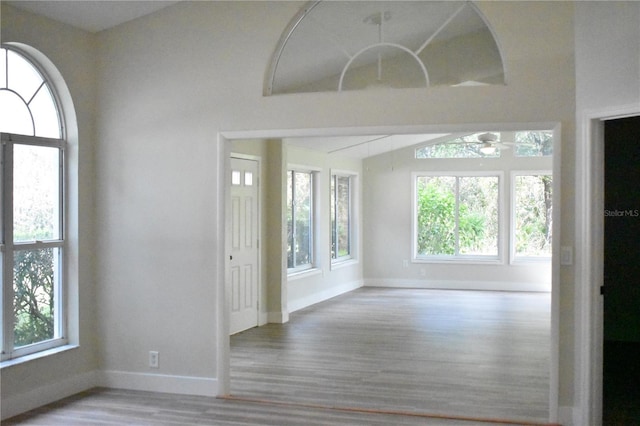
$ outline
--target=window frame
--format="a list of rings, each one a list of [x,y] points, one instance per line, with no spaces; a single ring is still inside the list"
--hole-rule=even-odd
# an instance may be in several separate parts
[[[503,218],[505,217],[504,192],[504,171],[440,171],[436,172],[424,171],[416,171],[412,172],[412,227],[411,231],[412,247],[412,252],[411,261],[414,263],[438,263],[479,264],[492,264],[499,265],[504,264],[504,240],[505,226]],[[417,214],[418,204],[417,193],[418,189],[417,180],[421,177],[453,177],[457,178],[474,177],[498,177],[498,194],[497,207],[498,211],[497,224],[498,234],[496,239],[497,251],[496,255],[467,255],[463,254],[445,255],[419,255],[417,238],[418,228],[418,219]]]
[[[510,174],[510,182],[511,188],[510,201],[510,227],[509,231],[510,253],[510,264],[518,264],[542,262],[548,262],[552,259],[552,254],[541,256],[528,256],[518,255],[516,252],[516,231],[516,203],[517,199],[516,188],[516,178],[519,176],[532,176],[547,175],[551,177],[552,181],[552,190],[553,192],[553,183],[554,175],[551,169],[524,170],[520,169],[516,170],[512,170]],[[554,195],[552,192],[552,200]],[[552,242],[553,240],[553,233],[552,235]]]
[[[309,197],[310,201],[309,214],[309,224],[310,229],[309,242],[310,262],[296,266],[294,257],[294,266],[290,268],[287,263],[287,273],[289,276],[306,272],[311,271],[317,268],[317,249],[316,245],[317,239],[317,220],[318,216],[317,207],[319,205],[318,194],[318,175],[320,170],[306,166],[294,165],[288,165],[286,177],[287,182],[286,186],[287,194],[290,188],[288,182],[290,173],[302,173],[310,175],[310,192]],[[295,219],[294,215],[295,209],[292,208],[292,221],[295,226]],[[287,199],[285,211],[289,209],[288,201]],[[285,228],[289,229],[287,221],[285,221]],[[295,186],[295,181],[292,179],[292,185]],[[292,196],[292,202],[295,203],[295,200]],[[289,245],[289,241],[287,237],[287,245]],[[292,233],[295,235],[295,228]]]
[[[53,81],[34,58],[16,46],[3,44],[2,48],[20,56],[32,66],[41,77],[52,98],[55,108],[60,138],[52,138],[35,136],[37,131],[35,127],[32,135],[26,135],[2,132],[0,136],[2,147],[2,180],[0,201],[2,209],[1,273],[2,289],[0,296],[0,315],[2,322],[0,329],[1,354],[0,362],[14,361],[24,357],[31,356],[68,344],[68,340],[67,263],[66,259],[67,245],[67,230],[66,221],[67,199],[66,195],[67,179],[66,149],[67,143],[62,104]],[[14,147],[27,145],[58,149],[59,161],[57,218],[58,224],[58,238],[28,241],[15,242],[13,236],[13,193]],[[54,301],[54,333],[53,338],[14,348],[14,267],[15,253],[24,250],[38,250],[50,248],[55,250],[53,295]],[[11,87],[5,83],[3,89],[12,91]]]
[[[356,204],[357,200],[356,193],[357,195],[357,173],[343,170],[331,170],[329,189],[330,194],[329,199],[329,208],[330,216],[329,225],[330,235],[329,248],[331,261],[331,265],[334,266],[356,259],[356,249],[357,245],[356,236],[356,216],[357,208]],[[330,213],[337,210],[337,206],[335,205],[338,200],[335,193],[335,188],[332,192],[332,186],[335,185],[334,180],[339,177],[348,179],[349,185],[349,193],[348,198],[349,202],[348,211],[348,226],[349,252],[347,255],[334,257],[334,235],[336,235],[336,231],[334,228],[335,217]]]

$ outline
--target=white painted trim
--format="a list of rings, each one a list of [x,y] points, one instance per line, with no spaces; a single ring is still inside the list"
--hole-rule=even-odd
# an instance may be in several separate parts
[[[572,426],[576,425],[577,426],[585,424],[581,422],[579,414],[579,410],[575,407],[569,406],[560,406],[558,410],[558,423],[564,426]]]
[[[504,282],[497,281],[455,280],[429,280],[407,279],[379,278],[366,278],[363,286],[367,287],[411,288],[422,289],[437,289],[460,290],[511,291],[536,292],[551,292],[551,283],[544,283],[523,282],[517,283],[512,281]]]
[[[584,110],[578,116],[576,152],[576,232],[575,307],[575,330],[576,334],[575,353],[576,377],[574,391],[576,398],[576,414],[573,416],[581,422],[576,424],[600,424],[602,416],[602,387],[603,311],[599,289],[603,282],[603,269],[604,249],[603,230],[604,224],[602,212],[604,205],[604,121],[640,115],[640,104],[633,104],[595,110]]]
[[[143,373],[119,371],[102,371],[99,375],[98,385],[103,387],[145,391],[215,397],[218,393],[218,380],[215,378],[208,378],[189,376],[181,376]]]
[[[0,406],[1,412],[0,416],[2,420],[6,419],[51,403],[61,399],[90,389],[98,385],[98,376],[97,372],[93,371],[71,377],[43,386],[33,389],[27,392],[10,397],[1,401]]]
[[[347,293],[363,286],[363,281],[359,280],[346,283],[326,289],[320,292],[315,293],[299,299],[288,301],[289,311],[290,313],[327,300],[345,293]]]

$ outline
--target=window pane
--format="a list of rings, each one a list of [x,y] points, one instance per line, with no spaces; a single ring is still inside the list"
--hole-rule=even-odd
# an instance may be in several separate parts
[[[553,153],[553,131],[522,131],[515,134],[515,152],[516,156],[551,156]]]
[[[454,255],[456,251],[455,229],[456,211],[456,204],[455,195],[456,181],[455,177],[417,177],[417,255]]]
[[[331,203],[332,231],[332,258],[335,259],[350,255],[350,178],[345,176],[334,176],[332,180],[332,199]]]
[[[15,144],[14,149],[14,192],[13,197],[14,211],[14,241],[18,242],[25,241],[60,239],[60,181],[60,165],[59,148],[23,145]]]
[[[7,90],[0,90],[0,132],[10,133],[33,136],[34,134],[34,128],[29,109],[25,103],[15,94]]]
[[[6,56],[7,52],[6,49],[0,49],[0,89],[5,88],[6,88],[6,82],[7,78],[6,71]]]
[[[44,80],[42,77],[32,64],[22,57],[9,49],[8,54],[8,87],[16,92],[28,103]]]
[[[459,253],[467,255],[498,255],[498,177],[459,177],[458,227]]]
[[[233,169],[231,178],[232,182],[232,185],[240,185],[241,183],[241,172]]]
[[[44,85],[37,93],[29,105],[35,121],[35,132],[36,136],[54,138],[61,138],[59,119],[55,102],[48,86]]]
[[[287,268],[294,268],[294,249],[293,251],[294,244],[293,209],[293,171],[289,171],[287,174]]]
[[[515,183],[515,222],[516,256],[525,256],[530,257],[551,255],[552,225],[552,175],[531,176],[516,176]]]
[[[252,186],[253,184],[253,173],[248,171],[245,171],[244,178],[244,182],[245,186]]]
[[[294,215],[295,221],[294,225],[295,229],[294,263],[294,267],[312,263],[311,240],[311,203],[312,177],[311,173],[294,172]]]
[[[415,158],[420,159],[424,159],[437,158],[441,159],[446,158],[467,158],[500,157],[500,149],[496,149],[492,152],[484,154],[481,150],[483,144],[479,142],[479,136],[483,133],[477,133],[448,140],[437,144],[429,145],[416,149],[415,154]]]
[[[54,296],[55,292],[55,277],[58,249],[51,248],[32,250],[19,250],[14,252],[14,347],[19,347],[55,338]]]

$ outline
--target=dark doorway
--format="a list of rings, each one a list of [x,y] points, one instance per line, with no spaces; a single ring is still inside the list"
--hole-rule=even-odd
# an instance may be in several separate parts
[[[604,306],[603,425],[640,425],[640,117],[632,117],[605,122],[605,214],[604,283]]]

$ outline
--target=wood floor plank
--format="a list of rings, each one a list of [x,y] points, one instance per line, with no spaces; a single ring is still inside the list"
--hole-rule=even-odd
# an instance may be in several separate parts
[[[271,324],[232,336],[231,371],[232,399],[224,399],[112,389],[95,389],[4,421],[3,425],[89,426],[94,425],[167,425],[307,425],[312,426],[349,425],[410,425],[471,426],[507,424],[544,424],[548,415],[550,315],[549,294],[364,288],[291,314],[289,324]]]
[[[548,418],[550,325],[550,296],[545,293],[526,293],[364,288],[292,314],[288,324],[271,324],[232,336],[231,382],[233,395],[299,403],[397,410],[412,412],[543,422]]]

